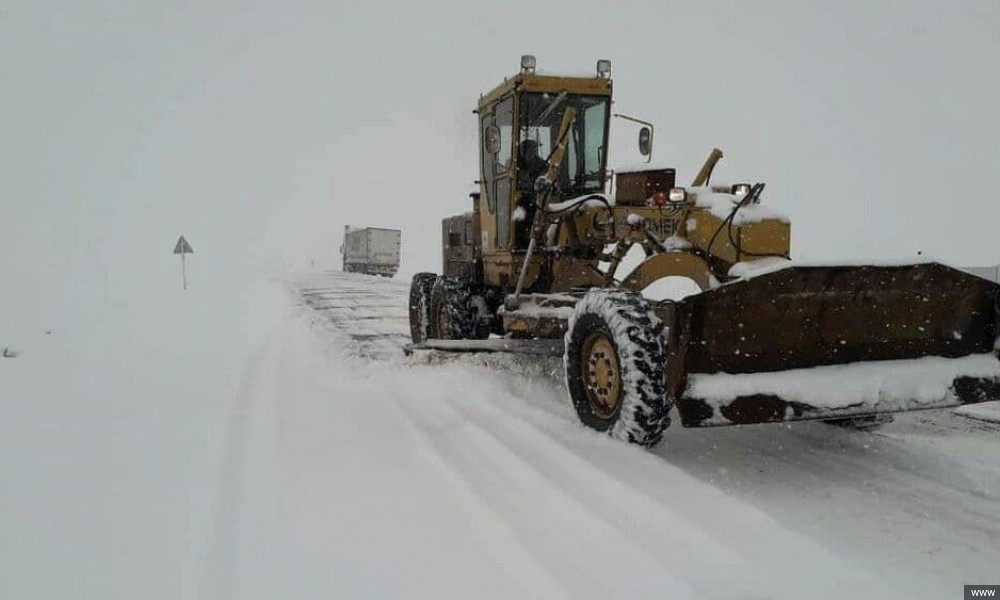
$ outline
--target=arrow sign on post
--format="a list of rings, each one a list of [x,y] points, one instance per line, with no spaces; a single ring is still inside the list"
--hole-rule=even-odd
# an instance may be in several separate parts
[[[180,236],[172,253],[181,255],[182,271],[183,289],[187,290],[186,275],[185,255],[194,252],[193,249],[183,236]]]

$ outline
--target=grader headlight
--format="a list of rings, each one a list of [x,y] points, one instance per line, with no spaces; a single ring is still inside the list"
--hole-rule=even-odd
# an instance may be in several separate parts
[[[743,198],[749,193],[751,189],[751,185],[748,183],[740,183],[734,184],[731,188],[731,193],[739,198]]]
[[[685,188],[679,187],[675,187],[670,190],[668,196],[668,201],[672,204],[682,204],[687,202],[687,192]]]

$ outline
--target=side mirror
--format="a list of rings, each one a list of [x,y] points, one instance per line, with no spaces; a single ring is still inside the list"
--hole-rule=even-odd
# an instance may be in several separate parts
[[[647,163],[651,162],[651,156],[654,133],[654,127],[653,123],[619,113],[613,113],[613,117],[622,119],[636,123],[643,126],[639,131],[638,140],[638,147],[641,155],[645,157]]]
[[[500,131],[498,127],[494,125],[489,125],[485,131],[484,142],[484,147],[487,153],[493,155],[499,152],[501,143],[500,136]]]
[[[644,157],[648,157],[651,155],[652,147],[652,130],[648,127],[644,126],[639,130],[638,139],[638,147],[640,152]]]

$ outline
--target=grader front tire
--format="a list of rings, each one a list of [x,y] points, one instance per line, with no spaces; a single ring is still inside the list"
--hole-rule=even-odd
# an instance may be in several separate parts
[[[666,353],[661,336],[662,324],[653,311],[650,303],[637,294],[615,290],[591,290],[578,302],[566,332],[564,362],[567,388],[579,418],[586,425],[599,431],[605,431],[612,437],[645,446],[651,446],[659,442],[670,421],[668,414],[672,404],[666,392]]]

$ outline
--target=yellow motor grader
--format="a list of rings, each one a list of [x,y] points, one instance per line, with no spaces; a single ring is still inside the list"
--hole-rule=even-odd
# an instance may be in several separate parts
[[[479,98],[480,178],[469,212],[443,220],[443,274],[415,274],[410,295],[411,344],[406,351],[506,352],[563,356],[567,389],[581,422],[618,438],[649,446],[660,440],[674,405],[684,427],[816,419],[860,425],[881,423],[881,415],[898,411],[945,407],[1000,398],[1000,363],[997,358],[999,287],[992,282],[937,263],[837,266],[800,264],[789,261],[790,221],[762,203],[763,183],[713,184],[710,177],[723,152],[715,149],[688,187],[677,182],[675,169],[646,167],[610,173],[607,169],[608,132],[613,116],[640,122],[639,151],[648,158],[652,149],[653,127],[632,117],[612,114],[610,61],[598,61],[594,77],[567,77],[536,74],[534,57],[524,56],[521,71]],[[643,295],[669,276],[691,279],[701,292],[674,300],[655,300]],[[619,280],[618,266],[633,247],[639,247],[646,259]]]

